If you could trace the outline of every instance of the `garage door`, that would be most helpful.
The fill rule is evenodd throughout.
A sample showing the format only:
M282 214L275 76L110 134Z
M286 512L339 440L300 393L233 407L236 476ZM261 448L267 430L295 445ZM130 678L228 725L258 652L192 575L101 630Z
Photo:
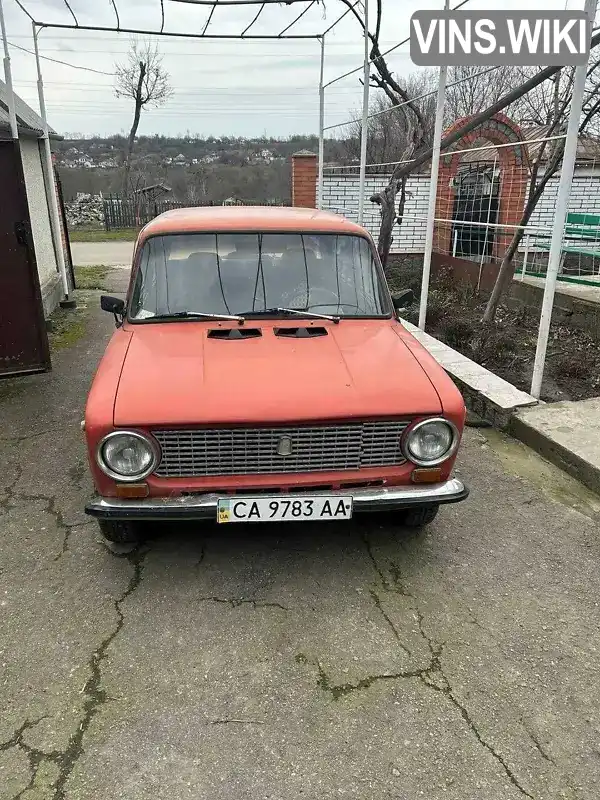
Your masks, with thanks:
M28 205L20 155L17 141L0 141L0 377L43 371L50 368L50 358L37 269L32 239Z

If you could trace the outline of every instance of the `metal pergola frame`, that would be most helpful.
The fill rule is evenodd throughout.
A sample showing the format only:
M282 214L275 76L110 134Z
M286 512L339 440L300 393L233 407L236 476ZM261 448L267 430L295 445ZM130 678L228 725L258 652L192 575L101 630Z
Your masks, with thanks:
M43 129L44 150L48 176L53 174L38 38L43 29L87 30L194 39L239 40L316 40L320 45L319 102L319 144L317 206L322 209L323 200L325 113L325 89L343 78L362 72L363 78L358 223L363 224L364 213L369 111L370 71L369 3L375 0L339 0L345 7L345 11L323 31L312 34L294 34L289 32L319 0L159 0L162 21L159 30L127 28L121 26L117 0L109 0L115 16L116 27L81 25L68 0L62 0L74 21L68 24L38 21L25 7L26 0L14 0L31 21L38 78L38 93ZM540 397L552 311L561 256L561 249L577 147L578 129L588 65L581 65L575 70L574 87L554 221L532 382L531 395ZM326 37L350 12L361 25L364 44L364 58L361 66L324 83ZM436 201L447 71L442 67L439 76L431 178L419 318L419 327L424 330L426 319L430 270L433 245ZM165 30L165 4L176 2L210 9L201 33L193 34ZM207 32L217 8L259 6L257 13L240 34L213 34ZM276 4L303 5L302 11L278 34L262 35L248 33L267 6ZM4 71L7 88L11 135L18 145L18 131L13 90L10 57L2 5L0 0L0 24L4 53ZM52 232L65 296L69 300L69 287L61 239L60 221L57 198L53 188L47 193L51 211ZM590 21L594 20L598 0L585 0L585 11ZM406 43L406 39L384 52L384 56ZM460 0L453 10L463 7L470 0ZM444 0L445 9L449 9L449 0Z
M323 201L323 181L325 122L325 87L324 81L326 36L351 12L363 24L361 37L364 41L364 63L357 71L363 71L363 98L361 139L359 223L363 222L364 208L364 189L366 174L370 72L368 14L369 0L341 0L346 7L344 12L323 31L312 34L295 34L289 32L304 16L310 9L319 4L321 0L159 0L161 15L161 24L159 29L134 28L121 26L117 0L109 0L117 23L113 26L81 24L68 0L63 0L66 9L74 20L69 23L48 22L36 19L26 6L26 0L14 0L31 22L37 73L37 84L40 113L43 123L44 156L48 175L53 175L53 167L38 38L43 29L90 31L192 39L224 40L315 40L320 46L319 109L319 140L317 206L321 209ZM209 8L209 14L200 33L190 33L165 30L165 9L168 3L179 3ZM257 13L240 34L220 34L207 32L217 8L259 6ZM253 34L249 32L267 6L282 3L289 6L303 4L305 8L278 34ZM62 243L60 215L56 193L48 190L52 231L65 300L69 300L70 290ZM0 0L0 29L2 36L4 52L4 73L8 96L12 139L18 142L19 137L15 109L10 55L6 31L2 0ZM359 9L360 4L365 8L362 18Z

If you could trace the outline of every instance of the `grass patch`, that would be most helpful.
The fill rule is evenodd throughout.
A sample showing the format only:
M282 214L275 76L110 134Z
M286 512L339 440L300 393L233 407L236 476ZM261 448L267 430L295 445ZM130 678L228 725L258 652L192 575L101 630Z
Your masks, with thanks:
M81 309L65 309L57 308L49 318L50 326L48 333L49 344L52 351L56 351L70 347L82 339L86 332L86 322Z
M79 242L97 242L120 241L135 241L138 234L138 229L134 228L107 231L103 229L77 229L69 231L69 238L72 243Z
M88 266L78 266L74 268L75 278L77 288L83 290L102 290L106 288L104 281L111 268L101 265L90 265Z

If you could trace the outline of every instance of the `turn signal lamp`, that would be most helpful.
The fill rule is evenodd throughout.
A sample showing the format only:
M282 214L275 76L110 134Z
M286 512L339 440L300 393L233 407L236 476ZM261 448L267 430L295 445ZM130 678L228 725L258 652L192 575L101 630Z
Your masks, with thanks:
M412 483L436 483L441 481L441 468L420 468L413 470L411 476Z

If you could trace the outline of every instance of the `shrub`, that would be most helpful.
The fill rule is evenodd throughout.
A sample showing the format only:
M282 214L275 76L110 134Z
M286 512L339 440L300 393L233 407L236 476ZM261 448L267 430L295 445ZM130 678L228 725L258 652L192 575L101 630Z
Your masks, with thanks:
M387 273L387 278L391 291L399 291L405 289L412 289L416 296L419 296L421 290L422 268L421 264L417 265L409 262L399 266L392 266Z
M453 270L449 267L443 266L433 274L432 279L438 289L446 293L450 293L454 292L456 287Z
M464 352L465 348L469 346L475 334L475 329L472 323L460 318L449 318L440 327L441 337L448 345Z
M428 299L426 323L427 323L427 328L437 328L440 323L445 317L450 306L448 301L436 292L431 292Z
M468 281L461 281L452 286L452 291L455 298L455 302L459 305L470 305L473 301L475 297L475 289Z
M475 344L475 350L478 360L485 362L489 361L496 364L505 364L515 360L519 352L519 344L518 337L507 333L490 329L492 330L485 331Z
M418 325L419 313L419 309L418 304L414 304L414 305L402 313L402 318L407 321L415 325Z

